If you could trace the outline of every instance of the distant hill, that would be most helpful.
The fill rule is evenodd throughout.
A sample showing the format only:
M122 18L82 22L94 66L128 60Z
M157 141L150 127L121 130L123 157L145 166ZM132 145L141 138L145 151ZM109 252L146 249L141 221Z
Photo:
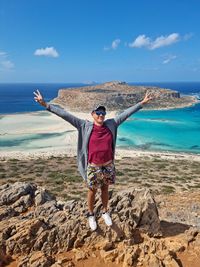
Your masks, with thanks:
M99 104L105 105L109 111L119 111L127 108L137 103L143 99L147 90L154 93L158 93L158 97L150 102L145 106L145 109L165 109L178 108L192 105L199 101L193 96L180 96L179 92L174 90L150 86L143 86L129 85L125 82L117 81L112 81L101 84L86 86L75 88L60 89L57 98L53 99L52 103L57 104L72 111L77 111L90 112L93 106Z

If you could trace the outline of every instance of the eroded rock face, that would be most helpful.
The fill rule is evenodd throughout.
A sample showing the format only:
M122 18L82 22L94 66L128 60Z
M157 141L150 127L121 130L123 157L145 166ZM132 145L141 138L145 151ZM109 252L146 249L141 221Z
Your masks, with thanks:
M73 200L65 202L58 201L45 190L34 184L21 183L7 184L0 187L0 253L1 259L0 266L9 262L11 256L18 259L18 266L74 266L75 262L88 259L92 257L96 257L95 251L99 251L98 254L106 264L111 261L114 261L122 266L165 266L181 266L176 259L176 253L183 251L192 244L200 245L200 235L197 229L187 231L182 241L173 242L161 239L161 226L155 201L148 190L142 189L138 190L134 189L130 189L114 194L110 194L110 210L114 224L111 228L106 226L101 217L101 201L99 195L95 204L95 211L98 223L98 230L92 233L89 228L86 216L87 206L86 202ZM71 250L74 252L74 258L58 258L62 253L66 253Z
M134 229L141 227L151 235L155 235L159 233L160 229L160 223L157 210L156 205L149 191L147 190L136 190L132 189L121 192L111 197L110 204L110 208L113 220L113 224L112 228L107 228L101 217L101 201L99 196L94 207L98 222L98 230L92 233L88 227L86 215L87 211L87 206L86 202L78 201L59 202L47 192L43 189L34 184L18 183L13 184L7 184L0 187L0 216L1 220L0 225L0 233L1 240L5 246L6 255L22 255L27 254L31 255L36 252L39 251L45 255L49 255L63 251L65 251L85 245L91 246L100 242L107 238L112 242L123 240L128 240L132 238ZM24 265L27 260L23 259ZM32 261L34 257L29 258Z

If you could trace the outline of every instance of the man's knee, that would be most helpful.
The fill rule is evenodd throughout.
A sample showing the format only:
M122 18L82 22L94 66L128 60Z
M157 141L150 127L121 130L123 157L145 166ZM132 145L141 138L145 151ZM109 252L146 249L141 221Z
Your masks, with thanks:
M89 188L88 190L89 194L93 195L97 193L96 192L97 190L93 188Z

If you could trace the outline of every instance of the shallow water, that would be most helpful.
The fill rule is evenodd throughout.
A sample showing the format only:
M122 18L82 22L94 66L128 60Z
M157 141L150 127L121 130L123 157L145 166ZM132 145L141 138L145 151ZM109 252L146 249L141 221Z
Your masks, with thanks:
M180 109L157 111L140 111L136 113L128 120L119 127L117 144L118 146L131 147L146 150L159 150L178 151L194 153L200 153L200 104L190 107Z

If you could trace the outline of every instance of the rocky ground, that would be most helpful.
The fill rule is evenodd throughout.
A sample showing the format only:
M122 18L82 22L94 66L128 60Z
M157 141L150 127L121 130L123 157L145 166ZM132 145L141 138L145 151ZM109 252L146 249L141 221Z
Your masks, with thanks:
M15 159L1 160L0 171L0 254L1 264L7 266L66 266L128 266L173 267L177 266L188 267L200 267L200 191L199 162L178 159L174 161L146 156L142 158L130 158L126 157L116 161L117 173L117 184L110 188L110 208L114 223L114 228L107 230L100 217L100 210L101 204L97 196L96 209L99 227L97 233L90 233L85 215L86 208L85 203L86 191L85 186L77 171L76 157L52 157L48 159L17 160Z

